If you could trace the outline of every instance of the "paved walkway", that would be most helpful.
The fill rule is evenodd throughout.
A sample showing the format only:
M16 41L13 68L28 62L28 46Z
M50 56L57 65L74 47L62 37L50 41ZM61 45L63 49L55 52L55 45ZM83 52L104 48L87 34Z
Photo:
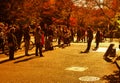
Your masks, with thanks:
M88 53L82 54L79 52L85 50L86 46L86 43L71 43L71 46L65 48L61 48L55 47L55 49L51 51L47 51L43 53L44 57L36 57L34 53L34 49L28 52L31 54L31 56L24 56L24 50L20 50L16 53L15 54L15 60L10 61L8 60L8 56L2 55L0 53L0 56L5 56L0 58L0 83L119 83L120 81L118 76L119 74L118 69L114 63L108 62L103 59L103 56L106 50L105 50L109 45L111 43L107 42L105 43L100 43L100 47L99 50L95 51L92 51L91 49L90 53ZM116 42L111 42L115 44L115 48L118 48L118 43ZM95 44L93 40L92 47L90 48L94 48ZM117 50L117 54L119 55L119 50ZM56 44L55 42L54 45Z

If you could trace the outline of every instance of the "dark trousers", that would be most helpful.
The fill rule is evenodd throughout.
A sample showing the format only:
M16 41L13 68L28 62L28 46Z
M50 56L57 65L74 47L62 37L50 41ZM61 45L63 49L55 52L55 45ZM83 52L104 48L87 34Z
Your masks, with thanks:
M84 37L81 39L83 43L84 41L85 43L85 37Z
M29 46L30 44L30 40L26 40L25 38L25 55L28 55Z
M91 46L92 40L90 40L89 42L88 40L87 47L86 51L89 51Z
M62 37L60 35L58 38L58 45L62 44L61 43Z
M4 51L4 40L2 39L0 39L0 47L2 50L3 53Z
M18 38L17 39L18 48L20 48L22 37L20 37Z
M42 45L40 44L36 44L36 56L38 56L38 50L41 57L42 55Z
M15 47L14 46L10 46L9 49L9 60L13 60L14 58Z
M99 41L96 41L96 48L95 46L96 50L99 46Z

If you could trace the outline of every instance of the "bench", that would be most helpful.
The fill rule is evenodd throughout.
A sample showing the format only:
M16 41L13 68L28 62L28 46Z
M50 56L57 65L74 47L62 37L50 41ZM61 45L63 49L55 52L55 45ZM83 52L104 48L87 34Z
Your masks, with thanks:
M116 58L115 56L112 62L116 64L116 65L120 72L120 56L117 56Z
M116 49L112 48L114 47L114 44L110 44L108 48L103 57L107 62L112 62L112 58L113 60L116 56Z
M120 71L120 60L116 60L115 63L117 66Z

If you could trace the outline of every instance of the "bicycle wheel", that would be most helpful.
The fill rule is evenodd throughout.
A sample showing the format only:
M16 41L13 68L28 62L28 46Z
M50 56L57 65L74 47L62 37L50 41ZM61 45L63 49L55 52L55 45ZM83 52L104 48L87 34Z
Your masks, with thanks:
M4 54L8 56L9 54L9 47L5 45L4 48Z
M31 41L30 40L29 50L32 50L34 47L34 43Z
M25 42L23 40L20 45L20 49L24 50L25 48Z
M29 50L32 50L34 47L34 43L31 41L30 40ZM25 42L23 41L22 40L20 48L24 50L25 48Z
M6 46L4 48L4 53L5 55L9 55L9 48L10 47ZM19 48L15 47L14 51L15 53L18 49Z

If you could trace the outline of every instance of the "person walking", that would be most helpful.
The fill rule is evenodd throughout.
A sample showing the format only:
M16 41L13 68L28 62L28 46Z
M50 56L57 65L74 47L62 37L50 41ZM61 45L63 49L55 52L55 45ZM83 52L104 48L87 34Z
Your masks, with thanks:
M43 44L42 37L42 33L41 28L38 24L34 34L35 38L35 43L36 49L35 53L37 57L38 55L38 50L41 58L42 56L43 58L42 50Z
M93 38L93 31L90 26L89 28L88 26L87 33L87 47L85 51L83 52L80 53L88 53L90 49Z
M15 28L13 27L11 28L10 29L10 30L7 35L7 38L9 50L9 60L13 60L14 58L14 53L16 49L17 45L17 40L15 34L14 36Z
M100 29L98 27L95 38L96 42L95 40L96 44L96 47L92 50L97 50L99 48L99 44L101 40L101 38Z

